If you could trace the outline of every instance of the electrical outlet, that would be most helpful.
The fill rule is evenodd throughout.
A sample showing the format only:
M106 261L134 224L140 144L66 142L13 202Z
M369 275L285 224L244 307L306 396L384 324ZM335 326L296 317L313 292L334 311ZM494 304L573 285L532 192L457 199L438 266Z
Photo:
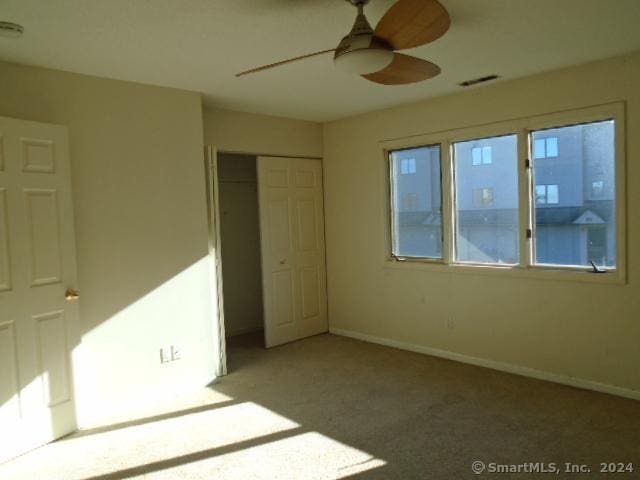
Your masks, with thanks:
M174 361L181 359L181 351L179 348L179 347L171 345L171 360Z
M160 363L167 363L171 361L172 353L171 349L169 348L163 347L159 349L160 355Z

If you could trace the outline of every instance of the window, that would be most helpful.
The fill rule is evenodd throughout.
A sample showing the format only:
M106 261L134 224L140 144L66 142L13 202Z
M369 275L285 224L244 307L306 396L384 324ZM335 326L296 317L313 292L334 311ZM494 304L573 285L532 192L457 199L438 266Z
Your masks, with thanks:
M517 135L500 136L481 140L487 145L482 148L496 154L494 168L480 171L469 167L469 156L474 157L477 147L472 147L473 142L457 142L453 144L455 177L455 216L456 220L455 257L457 261L494 264L499 263L518 264L518 212Z
M410 210L416 210L418 207L418 198L417 194L413 193L405 193L407 194L403 194L402 202L402 206L403 210L407 211Z
M624 108L620 103L577 110L573 122L571 112L566 112L426 135L421 139L426 146L394 149L390 146L402 145L401 140L386 141L390 172L391 236L390 248L393 260L424 260L431 264L428 268L469 268L479 266L491 267L473 271L496 272L500 266L527 276L567 275L571 278L592 278L595 282L625 279L624 244L624 226L618 221L625 218L624 202L617 187L624 173L624 152L615 148L624 148L624 138L617 137L623 130ZM594 272L593 265L613 274L588 277L583 272Z
M479 165L486 165L492 163L492 147L489 145L481 147L473 147L471 151L472 151L472 165L476 166Z
M600 180L596 181L591 182L591 196L594 197L598 197L596 198L602 197L602 196L604 192L604 181Z
M422 137L425 146L394 150L388 146L403 146L400 140L387 141L389 155L391 204L391 254L395 260L428 260L432 265L426 268L455 268L468 269L472 266L502 267L545 277L561 270L571 271L570 276L594 271L592 264L616 274L597 278L616 278L624 282L623 227L617 219L624 219L624 203L619 191L624 152L616 151L616 146L624 149L624 140L615 136L622 131L623 105L618 104L585 109L575 114L576 120L572 122L572 114L568 112L437 133ZM498 271L497 267L472 271Z
M414 158L407 158L401 160L401 164L400 173L403 174L412 174L416 173L416 159Z
M441 207L442 203L441 186L440 145L430 146L392 152L390 156L391 175L393 240L392 251L393 255L399 257L442 258L442 222ZM406 176L405 171L415 175Z
M475 207L486 207L492 205L494 199L493 188L478 188L473 190L473 194L474 204Z
M559 204L559 192L558 185L536 185L535 190L536 196L535 200L537 205L555 204Z
M570 266L589 266L591 261L600 266L610 268L616 266L616 249L615 192L604 190L605 184L615 184L615 167L614 121L610 120L531 132L533 142L536 146L541 137L561 139L565 154L552 163L533 161L533 177L535 188L534 224L533 241L535 255L533 260L534 264Z
M542 159L547 158L558 157L558 137L548 137L544 138L539 138L534 140L534 159Z

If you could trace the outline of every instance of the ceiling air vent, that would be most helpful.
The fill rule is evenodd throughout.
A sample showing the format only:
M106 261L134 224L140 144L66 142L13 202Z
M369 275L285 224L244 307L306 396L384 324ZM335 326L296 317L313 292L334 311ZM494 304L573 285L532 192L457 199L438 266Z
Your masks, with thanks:
M459 86L466 87L467 87L494 80L499 78L499 76L497 75L488 75L490 76L486 76L475 79L469 80L459 83Z
M24 32L23 26L13 23L0 21L0 36L7 37L20 37Z

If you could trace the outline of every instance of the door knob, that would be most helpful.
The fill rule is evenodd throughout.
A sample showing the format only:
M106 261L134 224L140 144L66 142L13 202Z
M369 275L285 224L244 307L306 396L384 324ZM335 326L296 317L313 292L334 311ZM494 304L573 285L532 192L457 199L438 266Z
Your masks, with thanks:
M284 265L286 263L286 259L280 259L279 263L280 265Z
M75 289L68 288L65 293L65 299L68 300L76 300L78 299L80 295L78 291L74 290Z

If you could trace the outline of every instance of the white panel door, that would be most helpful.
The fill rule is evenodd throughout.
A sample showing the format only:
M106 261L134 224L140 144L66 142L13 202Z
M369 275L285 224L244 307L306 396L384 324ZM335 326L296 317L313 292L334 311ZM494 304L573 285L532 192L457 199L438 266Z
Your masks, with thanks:
M265 337L266 347L277 345L328 331L327 314L322 169L320 160L276 157L258 157L258 179L260 218Z
M0 462L73 431L76 427L71 368L71 351L79 340L79 316L75 292L76 280L75 243L70 181L67 132L65 127L18 120L0 117Z

